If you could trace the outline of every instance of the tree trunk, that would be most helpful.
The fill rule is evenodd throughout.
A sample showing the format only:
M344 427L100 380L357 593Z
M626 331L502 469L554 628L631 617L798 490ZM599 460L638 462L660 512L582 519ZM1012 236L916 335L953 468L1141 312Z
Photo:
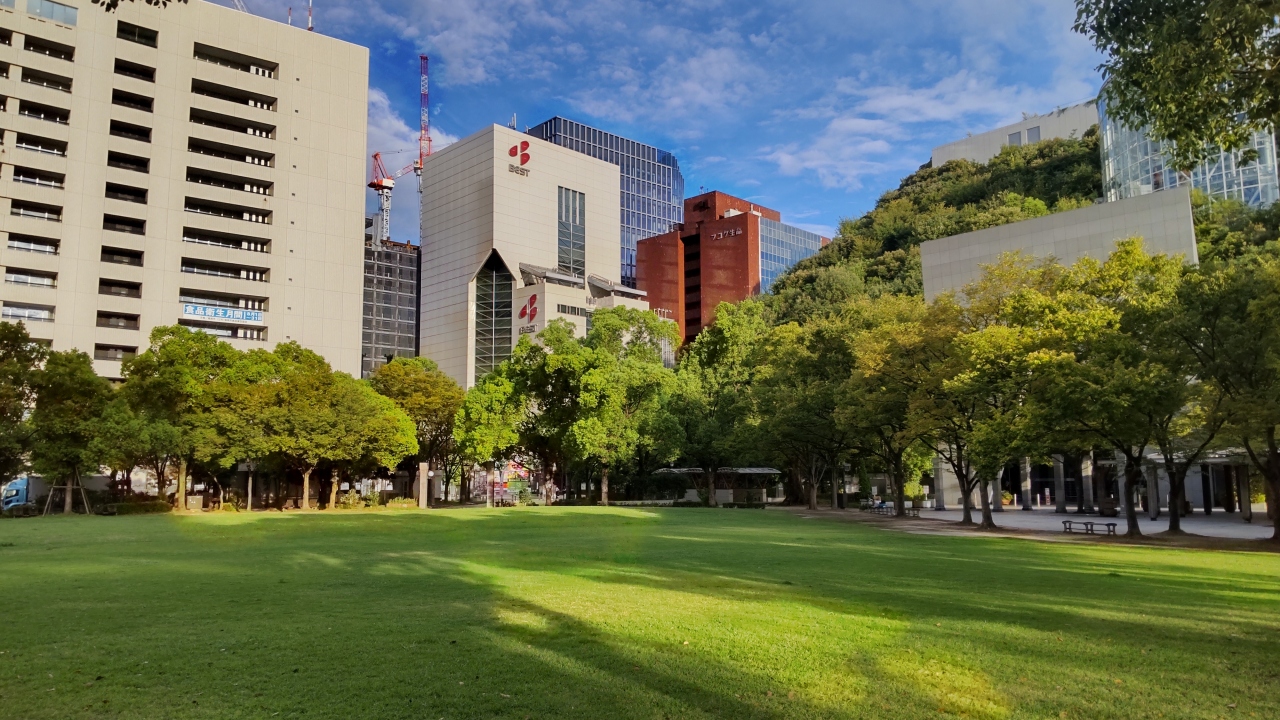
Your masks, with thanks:
M818 490L817 483L811 478L807 485L806 492L807 506L809 510L818 510Z
M74 481L72 476L69 476L65 485L64 502L64 515L71 515L73 512L73 491Z
M838 485L836 477L837 475L837 468L833 465L831 469L831 510L838 510Z
M308 467L302 474L302 496L299 504L301 509L306 510L310 509L309 502L310 477L314 468Z
M329 499L325 510L333 510L336 506L336 497L339 485L338 478L331 475L329 482Z
M992 504L990 499L992 482L984 477L979 483L981 504L981 514L982 518L979 528L985 530L996 529L992 513Z
M1185 478L1187 469L1184 465L1181 471L1171 472L1166 468L1170 483L1169 502L1169 524L1167 532L1174 535L1187 534L1181 529L1182 500L1185 496Z
M973 485L971 482L967 483L960 483L962 494L962 525L973 525L973 508L972 497Z
M1127 526L1126 535L1130 537L1141 537L1142 533L1139 527L1136 505L1134 501L1134 490L1137 486L1137 481L1142 479L1141 466L1126 458L1124 470L1125 481L1122 494L1122 500L1125 513Z
M179 511L186 511L187 479L187 462L186 458L179 459L177 485L175 495L175 503Z
M716 497L716 468L712 467L706 472L708 491L708 506L713 507L718 507L718 501Z
M603 465L602 469L601 490L601 504L608 507L609 503L608 467Z

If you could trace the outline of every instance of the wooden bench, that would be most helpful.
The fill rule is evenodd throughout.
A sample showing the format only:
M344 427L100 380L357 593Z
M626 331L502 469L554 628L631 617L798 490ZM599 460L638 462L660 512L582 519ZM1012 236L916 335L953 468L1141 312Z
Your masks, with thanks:
M1106 528L1106 535L1116 535L1116 531L1117 523L1109 522L1079 521L1063 520L1063 531L1066 533L1074 533L1078 527L1086 534L1096 534L1096 526L1100 525Z

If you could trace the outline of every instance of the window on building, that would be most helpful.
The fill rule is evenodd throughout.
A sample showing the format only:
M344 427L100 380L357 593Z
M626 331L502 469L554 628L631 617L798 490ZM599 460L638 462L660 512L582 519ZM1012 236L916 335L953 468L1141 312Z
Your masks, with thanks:
M107 182L106 184L105 195L108 198L142 204L146 204L148 192L146 189L139 188Z
M74 48L63 44L41 39L27 34L23 40L23 49L32 52L43 54L53 58L70 62L74 61Z
M1011 133L1008 136L1008 145L1015 146L1022 146L1022 135L1021 130L1017 132Z
M149 159L117 152L108 152L108 166L142 173L149 173Z
M5 271L5 282L11 284L55 289L57 285L57 274L55 273L32 270L27 270L9 267Z
M110 135L147 143L151 143L151 129L146 127L115 120L110 121L109 131Z
M137 355L137 347L131 347L110 345L96 344L94 351L94 360L117 361L121 361L131 359Z
M113 72L120 75L148 82L154 83L155 79L155 69L141 64L131 62L116 58Z
M559 191L558 233L558 267L560 271L576 277L585 277L585 194L561 187Z
M53 322L55 318L55 308L51 306L5 302L0 314L0 318L10 321L43 322Z
M52 255L57 255L59 251L60 240L16 233L8 233L7 248L14 250Z
M119 21L117 25L117 37L121 39L151 47L157 47L158 43L158 31L153 30L122 21Z
M104 246L101 250L101 261L107 263L131 265L141 267L143 264L143 252L139 251Z
M112 92L112 104L137 110L149 113L153 111L154 101L152 98L116 89Z
M59 189L65 188L65 175L58 173L20 166L14 166L13 178L15 182Z
M140 235L145 235L146 220L112 215L104 215L103 222L103 229L111 231Z
M97 312L96 327L113 328L127 330L139 330L139 315L117 313L101 312Z
M475 374L478 378L489 373L510 356L512 333L512 297L514 282L513 277L496 253L492 253L476 277L476 289Z
M141 283L116 280L104 279L100 279L99 286L99 294L123 297L137 298L141 297Z
M1040 141L1041 137L1041 130L1039 126L1026 129L1026 139L1028 144L1036 143Z
M50 0L27 0L27 9L30 14L62 24L72 26L77 25L77 8Z

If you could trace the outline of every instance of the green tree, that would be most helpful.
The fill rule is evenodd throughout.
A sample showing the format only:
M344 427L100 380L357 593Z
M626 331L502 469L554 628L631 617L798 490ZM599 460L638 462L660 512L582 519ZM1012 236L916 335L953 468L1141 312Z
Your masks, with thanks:
M241 353L230 345L209 334L174 325L157 327L152 330L148 349L123 364L122 373L125 379L120 391L131 410L140 418L145 451L143 462L156 476L159 496L164 498L170 465L178 464L176 502L180 508L185 504L190 467L197 457L209 457L213 449L222 446L211 427L209 414L213 401L211 389L219 375L240 359Z
M279 405L269 409L266 421L276 451L282 456L285 466L298 472L302 478L302 509L310 509L310 483L313 472L323 462L351 456L349 447L355 439L343 431L340 415L334 405L336 391L334 374L327 361L312 351L303 348L295 342L277 344L272 353L279 359L281 371L278 393Z
M334 442L328 453L328 459L351 472L372 474L380 468L394 470L400 462L419 451L414 423L406 413L391 400L376 392L369 384L342 373L334 373L331 400L332 413L337 421L333 431ZM337 482L330 484L329 508L335 507Z
M1059 436L1079 443L1104 446L1124 461L1124 480L1121 498L1130 537L1140 535L1133 492L1146 480L1143 469L1147 450L1151 445L1166 445L1171 481L1178 485L1185 474L1186 463L1176 464L1174 456L1189 449L1175 446L1182 432L1179 426L1194 403L1198 380L1181 343L1174 344L1161 331L1162 316L1172 313L1182 272L1182 259L1148 255L1137 238L1121 242L1105 262L1083 258L1067 272L1054 298L1026 297L1028 321L1044 330L1046 343L1036 358L1033 372L1037 378L1033 400L1041 406L1040 424L1052 423ZM1207 446L1210 437L1189 451L1193 458Z
M435 362L426 358L397 358L379 368L369 380L373 389L394 401L415 423L420 460L431 461L436 468L444 467L448 473L446 458L453 442L453 423L465 395L464 391L451 377L439 370ZM422 487L426 487L424 477Z
M280 439L273 424L283 403L281 390L287 369L282 358L264 349L255 349L241 354L227 367L221 370L204 390L206 412L196 416L191 438L196 460L222 470L233 468L239 463L247 464L249 472L246 491L246 509L253 510L254 481L261 464L274 453L281 451Z
M879 459L890 477L897 515L905 515L906 454L921 440L920 426L912 423L909 414L911 399L922 377L929 350L921 332L926 307L919 297L885 295L874 299L860 299L847 307L845 313L848 334L851 339L854 367L842 390L843 400L838 419L851 435L862 439L861 450Z
M834 474L841 461L859 440L846 424L838 422L842 399L841 391L853 370L854 359L845 324L836 318L820 318L802 326L791 323L772 329L762 347L761 360L768 364L760 372L753 385L759 421L756 427L759 446L770 448L801 478L806 504L816 510L818 490L824 476L832 475L833 509L836 505Z
M598 310L593 317L593 326L582 344L587 362L579 378L576 396L579 413L568 434L569 443L579 457L596 461L601 465L601 503L609 505L609 468L631 461L641 444L643 431L663 409L662 401L674 375L662 365L663 345L677 343L677 330L674 323L662 319L652 312L623 307Z
M1272 132L1280 113L1280 0L1077 0L1076 31L1089 36L1106 59L1102 65L1107 112L1131 127L1148 127L1154 137L1171 142L1173 160L1178 169L1189 170L1204 160L1214 147L1232 150L1249 147L1254 131Z
M462 500L468 499L470 483L465 480L465 469L504 458L512 452L519 440L516 426L525 412L511 381L500 370L484 376L466 395L456 417L454 425L454 439L463 460Z
M37 396L31 418L33 432L30 456L33 470L45 477L65 484L64 513L71 514L74 489L79 485L82 475L93 472L99 468L99 458L95 453L94 436L100 427L101 417L111 397L110 383L95 373L89 356L79 351L49 352L42 369L37 372L32 383Z
M31 430L28 415L35 401L34 379L47 355L47 350L41 345L32 341L23 324L0 322L0 484L6 482L22 471L26 464Z
M110 469L112 484L120 483L128 487L132 471L137 467L145 464L149 455L148 428L145 419L132 409L123 393L117 392L106 405L94 431L91 452L104 465Z
M763 370L756 357L768 330L766 305L756 299L749 299L736 305L722 303L716 309L716 323L701 332L685 350L677 370L675 386L670 405L682 457L694 466L703 468L702 478L710 505L716 506L717 470L733 463L744 453L742 428L754 421L753 383Z

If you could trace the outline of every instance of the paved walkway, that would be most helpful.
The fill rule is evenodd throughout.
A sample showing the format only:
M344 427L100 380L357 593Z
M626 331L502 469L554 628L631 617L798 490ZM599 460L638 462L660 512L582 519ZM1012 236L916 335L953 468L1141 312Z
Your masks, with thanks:
M1267 519L1265 504L1253 505L1253 523L1245 523L1239 512L1228 514L1216 508L1212 515L1206 516L1200 511L1182 519L1182 529L1190 534L1235 539L1264 539L1272 536L1273 529ZM1075 514L1073 510L1065 514L1058 514L1051 508L1038 508L1028 511L1013 507L992 514L996 525L1004 528L1057 532L1062 533L1062 520L1075 519L1117 523L1117 533L1124 534L1126 525L1124 517L1104 518L1095 514L1083 516ZM1168 514L1163 511L1159 520L1151 521L1144 512L1139 514L1139 527L1144 534L1154 534L1168 529ZM963 512L958 509L941 511L924 509L920 513L920 519L960 522ZM974 509L974 521L981 521L980 510Z

